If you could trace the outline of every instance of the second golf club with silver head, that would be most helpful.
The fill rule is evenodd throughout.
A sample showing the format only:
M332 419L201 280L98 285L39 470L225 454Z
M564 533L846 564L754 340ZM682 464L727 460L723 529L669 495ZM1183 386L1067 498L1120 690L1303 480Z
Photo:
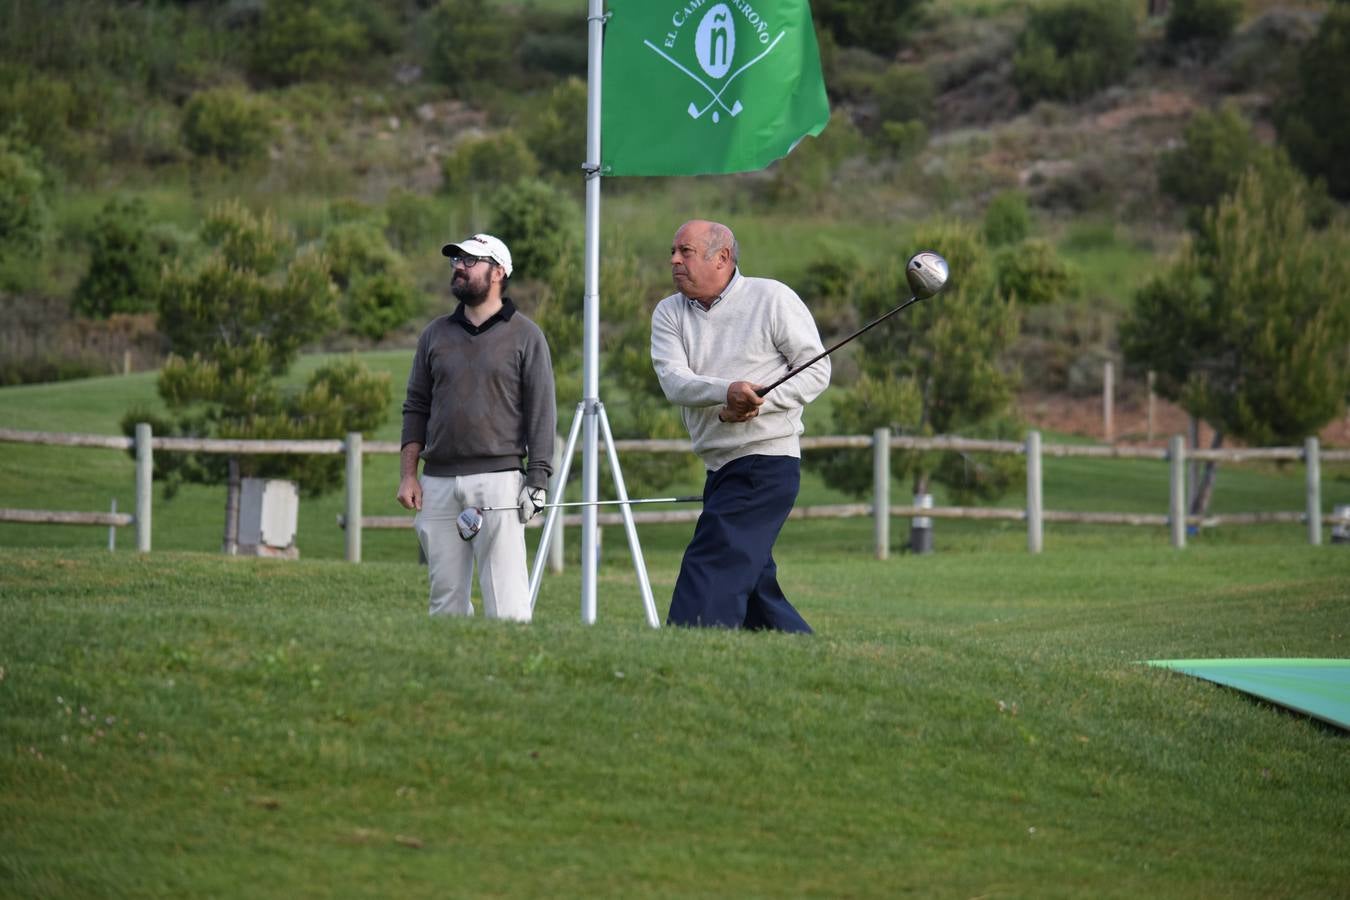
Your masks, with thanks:
M471 541L480 532L484 519L484 512L518 511L518 505L490 507L469 507L459 514L456 521L457 532L463 541ZM672 503L701 502L703 498L697 495L691 496L586 502L582 501L548 504L539 508L546 509L612 505L632 505L656 503Z

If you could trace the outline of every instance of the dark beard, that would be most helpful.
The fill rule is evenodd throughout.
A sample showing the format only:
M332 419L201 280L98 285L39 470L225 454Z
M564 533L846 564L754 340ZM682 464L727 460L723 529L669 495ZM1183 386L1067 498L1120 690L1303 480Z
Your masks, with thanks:
M475 285L467 275L463 279L452 279L452 294L467 307L476 307L483 304L488 298L489 288L488 284Z

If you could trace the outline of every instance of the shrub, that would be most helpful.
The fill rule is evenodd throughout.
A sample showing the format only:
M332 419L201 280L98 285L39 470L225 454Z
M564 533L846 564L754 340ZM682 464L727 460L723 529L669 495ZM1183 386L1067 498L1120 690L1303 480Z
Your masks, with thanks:
M375 223L358 221L336 225L325 235L324 248L332 279L342 293L341 310L346 330L353 334L375 340L379 340L408 321L421 306L422 298L408 273L405 260L391 247L379 226Z
M585 29L578 28L575 18L569 12L549 15L536 9L530 19L531 29L522 39L518 49L519 60L524 68L556 77L585 77L588 63L588 36Z
M878 107L878 116L883 121L903 121L916 120L926 125L933 120L933 85L922 68L909 65L897 65L889 68L877 79L874 94Z
M1027 195L1019 190L1011 190L1000 193L992 199L985 212L983 231L986 242L991 246L999 246L1016 243L1024 239L1030 231L1031 222Z
M106 374L106 369L101 360L87 358L71 359L59 354L49 354L40 356L16 357L6 357L0 360L0 387L5 387L86 378Z
M569 255L575 244L574 236L581 231L582 219L580 211L563 193L541 181L530 178L500 189L491 197L492 233L501 238L510 248L515 275L541 281L550 281L561 259Z
M165 232L155 232L151 227L145 202L139 198L124 199L112 198L95 219L90 237L91 253L88 269L74 291L74 309L87 317L103 318L116 313L150 312L155 306L155 293L161 266L174 249Z
M1182 145L1163 154L1158 161L1159 189L1187 209L1192 226L1197 223L1204 209L1213 205L1235 188L1242 174L1252 165L1269 163L1270 153L1259 143L1246 119L1233 106L1226 106L1214 112L1197 112L1184 130Z
M535 176L539 170L539 162L523 140L515 131L508 129L493 135L469 138L458 143L443 163L443 190L452 193L494 188Z
M1350 4L1340 3L1326 13L1313 40L1299 56L1297 82L1291 97L1279 110L1277 116L1281 140L1298 166L1311 176L1324 178L1332 195L1343 200L1350 200L1350 166L1345 165L1350 156Z
M486 0L441 0L431 14L428 30L430 43L428 69L435 78L461 97L470 97L479 84L511 85L515 82L516 61L514 51L519 42L520 25L516 18L503 8Z
M843 161L865 150L865 141L846 111L837 110L832 113L829 124L817 138L803 141L786 157L777 161L769 168L770 178L758 185L766 201L777 205L820 208L830 200L829 188Z
M409 279L389 272L360 276L354 280L347 291L342 311L347 330L356 335L378 341L408 322L423 306L423 297Z
M15 142L0 135L0 261L20 254L31 253L42 245L48 225L47 187L38 152L31 150L25 151Z
M269 0L264 6L251 56L251 70L254 75L271 83L284 84L337 74L370 54L372 43L366 24L356 15L349 0Z
M922 0L816 0L811 5L814 19L819 29L828 31L836 43L843 47L863 47L880 53L893 54L903 38L902 24Z
M826 247L824 253L809 262L804 274L797 284L797 291L810 308L823 334L840 333L856 328L857 314L851 302L853 284L862 268L861 259L851 250Z
M1019 39L1013 63L1013 79L1024 102L1029 103L1039 99L1078 100L1122 79L1133 62L1136 46L1136 28L1132 7L1123 0L1064 0L1051 5L1034 7L1028 14L1026 27Z
M258 217L238 202L228 202L211 210L202 226L200 234L203 243L220 253L226 265L232 268L252 270L264 275L272 273L285 258L293 254L296 243L293 236L280 225L271 213Z
M41 151L46 161L65 167L74 167L89 157L103 105L99 96L104 92L100 85L78 80L70 81L18 66L0 64L0 122L5 133Z
M330 274L335 284L344 291L361 275L399 271L404 265L402 258L393 249L378 226L367 221L345 221L329 229L324 237L324 251L328 261Z
M995 254L996 276L1000 294L1005 298L1026 306L1046 305L1066 299L1073 295L1078 285L1078 276L1058 255L1052 246L1044 240L1031 239L1014 246L1006 247Z
M182 132L184 143L195 156L205 159L213 159L230 166L237 167L262 157L273 134L270 112L262 101L246 91L235 88L219 88L196 93L185 108Z
M923 122L915 120L900 122L890 121L882 122L878 144L895 159L906 159L916 155L927 145L929 137L928 129Z
M585 82L576 78L570 78L553 87L545 97L542 108L533 112L524 130L525 141L546 173L576 175L585 157L586 145L585 132L587 95Z
M438 202L433 198L402 189L394 189L387 199L384 212L387 222L385 233L393 247L402 253L419 255L434 244L444 243L441 224L443 219Z
M821 37L820 51L822 68L827 88L832 98L857 103L869 102L874 95L879 78L888 68L887 59L866 49L855 47L835 47L826 32Z
M1169 44L1180 45L1198 42L1215 45L1221 44L1231 36L1241 17L1243 4L1241 0L1172 0L1166 23L1166 37Z
M1017 334L1017 312L996 294L988 251L976 229L953 223L921 226L912 237L915 245L941 248L954 274L938 305L919 304L905 316L861 336L856 354L862 374L854 386L836 395L833 404L836 431L863 434L883 425L903 434L969 434L984 437L1002 428L1010 416L1016 381L1001 361ZM891 456L892 474L912 478L916 492L925 492L931 480L945 484L950 490L995 497L1012 483L1018 465L979 464L979 478L973 477L962 459L944 459L947 453L899 452ZM901 262L893 260L880 269L860 274L854 293L860 317L872 318L908 294ZM867 462L855 452L833 451L812 455L807 465L821 472L827 484L841 490L862 494L870 481Z

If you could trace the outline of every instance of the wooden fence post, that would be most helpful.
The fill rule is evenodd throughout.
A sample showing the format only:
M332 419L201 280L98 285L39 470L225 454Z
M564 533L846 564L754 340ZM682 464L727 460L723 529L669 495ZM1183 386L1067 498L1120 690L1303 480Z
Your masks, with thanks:
M345 557L348 562L357 563L361 562L362 540L362 494L363 490L362 475L362 436L360 432L348 432L345 441L346 465L346 496Z
M117 526L114 524L110 524L108 534L108 548L109 552L115 552L116 546L116 530ZM115 515L117 511L117 498L112 497L110 507L110 514Z
M890 429L884 427L873 430L873 507L874 529L874 551L877 559L884 560L888 558L889 552L890 494Z
M1147 374L1147 441L1151 442L1154 438L1156 395L1155 391L1156 385L1156 372L1150 369Z
M137 423L135 427L136 469L136 499L135 514L137 549L141 553L148 553L151 549L152 505L153 467L152 446L152 429L149 423Z
M1039 554L1043 548L1043 496L1041 434L1036 429L1028 432L1026 440L1027 504L1026 510L1028 551L1033 554Z
M1172 547L1184 548L1186 544L1187 506L1185 469L1186 459L1185 438L1180 435L1175 435L1170 439L1169 448L1170 475L1169 488L1169 521Z
M1306 438L1304 451L1306 478L1306 507L1309 543L1314 546L1320 546L1322 542L1321 528L1320 465L1320 456L1319 439L1315 436Z

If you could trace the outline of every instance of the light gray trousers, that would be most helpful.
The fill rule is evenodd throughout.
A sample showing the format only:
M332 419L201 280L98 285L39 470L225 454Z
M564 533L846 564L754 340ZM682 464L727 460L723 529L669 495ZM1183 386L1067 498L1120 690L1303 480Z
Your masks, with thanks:
M515 506L525 477L522 472L513 471L449 477L422 476L423 504L413 523L428 563L430 585L429 610L431 615L474 615L471 597L472 576L476 563L484 612L487 617L527 621L531 620L524 529L514 508L498 512L484 512L482 529L471 542L460 539L455 519L466 507Z

